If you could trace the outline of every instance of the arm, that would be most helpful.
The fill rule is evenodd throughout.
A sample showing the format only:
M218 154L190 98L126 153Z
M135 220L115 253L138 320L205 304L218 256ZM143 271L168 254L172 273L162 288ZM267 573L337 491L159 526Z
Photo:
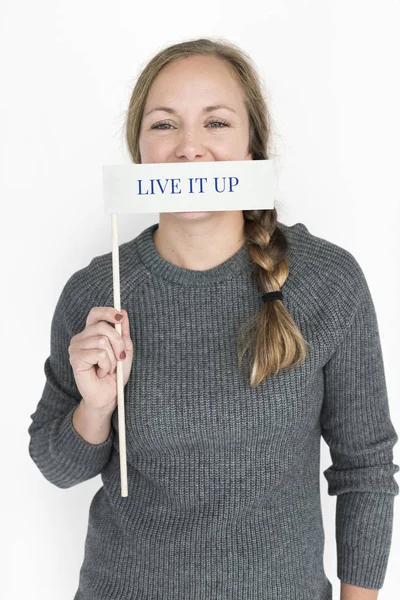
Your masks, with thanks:
M43 366L46 379L42 396L35 411L31 416L32 422L28 430L30 436L29 454L45 478L59 488L69 488L98 475L109 461L113 445L113 427L109 428L107 437L102 441L107 429L106 419L99 416L89 424L87 411L83 410L80 404L81 396L77 387L69 359L68 349L71 338L85 327L86 318L91 306L83 307L81 298L85 298L85 292L82 288L82 279L72 276L63 289L55 310L51 326L51 351Z
M336 518L337 576L342 581L343 599L368 598L382 587L387 567L392 537L394 498L400 491L393 475L400 470L393 462L393 446L399 440L390 418L383 362L376 315L368 285L359 265L354 258L352 278L356 297L354 310L335 350L324 367L324 396L320 419L321 433L330 450L332 465L323 473L328 482L328 495L337 495Z
M110 433L111 425L112 413L107 412L103 413L96 410L92 410L86 405L82 399L73 414L72 421L75 429L83 439L92 444L100 444L106 441Z
M376 600L378 597L379 590L373 590L351 585L343 582L341 582L340 591L340 600Z

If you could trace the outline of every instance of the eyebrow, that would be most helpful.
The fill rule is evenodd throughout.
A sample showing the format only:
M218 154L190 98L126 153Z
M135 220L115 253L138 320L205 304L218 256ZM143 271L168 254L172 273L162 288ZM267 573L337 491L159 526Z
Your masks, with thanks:
M204 108L203 111L205 113L211 112L218 109L223 108L224 108L236 114L236 111L228 106L224 104L219 104L217 105L211 105ZM144 114L144 117L148 116L151 113L157 111L162 111L166 112L170 114L177 114L175 110L169 107L159 106L160 107L156 107Z

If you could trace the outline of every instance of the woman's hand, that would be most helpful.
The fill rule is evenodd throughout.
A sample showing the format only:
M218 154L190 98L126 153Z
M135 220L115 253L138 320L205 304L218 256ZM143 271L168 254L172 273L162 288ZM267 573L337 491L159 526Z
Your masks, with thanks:
M84 330L72 337L68 350L77 386L87 407L101 411L113 412L117 405L117 360L123 360L123 384L126 385L130 374L133 360L133 343L130 337L129 320L126 310L119 311L123 316L122 320L115 319L119 312L112 307L93 307L89 312ZM110 323L121 323L121 336ZM125 358L120 357L125 351Z

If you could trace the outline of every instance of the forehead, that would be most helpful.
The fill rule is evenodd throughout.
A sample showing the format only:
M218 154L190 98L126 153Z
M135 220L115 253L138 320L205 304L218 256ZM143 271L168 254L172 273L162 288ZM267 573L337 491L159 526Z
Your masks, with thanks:
M227 99L240 103L242 96L242 90L234 76L230 66L223 60L213 56L206 56L196 55L173 61L163 68L153 81L149 91L146 104L148 105L154 100L159 99L161 95L165 101L180 99L187 97L211 96L215 103L220 103Z

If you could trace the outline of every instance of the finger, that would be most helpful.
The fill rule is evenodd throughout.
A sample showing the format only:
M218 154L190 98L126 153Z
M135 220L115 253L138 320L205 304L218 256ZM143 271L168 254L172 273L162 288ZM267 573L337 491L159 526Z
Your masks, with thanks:
M116 323L121 323L124 319L120 320L116 319L116 315L123 313L119 311L112 307L94 307L89 311L86 322L86 327L102 321L104 321L115 324Z
M121 324L121 336L124 342L126 352L130 352L133 350L133 346L131 337L130 328L129 317L127 312L125 309L121 309L121 313L124 317Z
M103 348L90 348L88 349L80 349L72 353L70 357L70 363L75 372L81 372L88 371L96 365L98 365L97 376L101 378L111 371L111 363L108 352Z
M71 344L78 344L79 347L82 342L82 340L90 337L105 336L108 338L110 345L113 351L115 360L120 360L121 352L126 351L124 339L114 327L105 321L99 321L87 326L85 330L71 340Z
M91 349L95 348L100 349L105 349L108 353L112 371L116 368L117 361L112 346L108 337L106 334L100 334L96 335L92 335L85 337L83 337L72 345L72 353L76 347L76 351L83 349ZM111 330L112 326L107 325Z

